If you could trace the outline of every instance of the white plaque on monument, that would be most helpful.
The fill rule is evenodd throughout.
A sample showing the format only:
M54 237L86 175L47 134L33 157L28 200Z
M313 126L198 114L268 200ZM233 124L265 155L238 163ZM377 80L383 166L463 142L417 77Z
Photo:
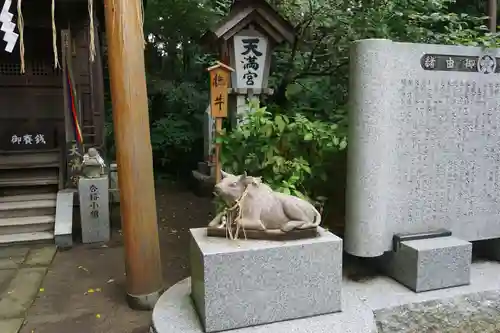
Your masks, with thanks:
M469 241L500 238L500 66L500 50L486 50L476 47L412 44L373 39L354 42L351 55L351 70L348 166L347 208L345 246L346 251L356 256L371 257L380 255L392 249L393 234L429 232L442 228L452 231L454 237Z
M257 36L238 35L234 37L235 66L236 84L236 88L262 88L264 75L265 62L267 58L268 46L268 41L267 37Z

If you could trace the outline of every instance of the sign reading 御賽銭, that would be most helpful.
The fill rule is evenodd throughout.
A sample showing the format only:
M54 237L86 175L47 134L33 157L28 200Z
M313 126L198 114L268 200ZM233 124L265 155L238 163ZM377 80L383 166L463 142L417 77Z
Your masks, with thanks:
M54 134L50 132L41 130L32 130L12 129L11 131L7 131L0 135L0 150L38 150L55 148L55 141Z

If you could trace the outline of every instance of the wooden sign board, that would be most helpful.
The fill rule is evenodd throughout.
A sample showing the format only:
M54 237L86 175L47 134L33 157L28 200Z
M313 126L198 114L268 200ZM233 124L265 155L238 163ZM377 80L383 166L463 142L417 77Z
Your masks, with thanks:
M228 89L230 86L230 74L233 70L232 68L223 64L219 62L217 64L207 69L210 73L210 108L212 117L217 118L226 118L228 114Z
M13 129L8 131L7 131L0 136L0 150L8 150L12 151L21 150L39 150L52 149L56 147L55 137L55 133L45 130L47 129L33 130Z
M210 97L211 101L210 104L211 116L215 119L216 131L216 135L219 135L222 129L222 118L226 118L228 114L228 89L230 86L230 73L234 71L232 68L218 61L217 64L207 69L210 74ZM220 162L220 144L215 144L215 179L217 184L220 180L221 167Z

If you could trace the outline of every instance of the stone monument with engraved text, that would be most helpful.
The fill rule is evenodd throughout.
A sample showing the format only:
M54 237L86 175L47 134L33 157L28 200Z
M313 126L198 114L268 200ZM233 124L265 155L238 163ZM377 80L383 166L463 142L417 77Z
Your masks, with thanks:
M494 240L500 238L500 147L500 66L500 49L487 50L476 47L413 44L374 39L357 41L352 49L350 94L351 98L348 169L347 217L345 245L346 251L356 256L373 257L389 253L395 265L388 271L414 290L421 291L469 283L471 248L469 241ZM408 265L405 273L395 266ZM407 259L412 256L416 259L411 265ZM499 246L493 246L493 252L498 251Z

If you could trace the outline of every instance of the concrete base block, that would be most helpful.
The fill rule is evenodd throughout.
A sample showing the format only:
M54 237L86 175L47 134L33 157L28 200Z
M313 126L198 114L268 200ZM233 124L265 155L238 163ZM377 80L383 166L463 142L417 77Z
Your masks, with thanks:
M470 284L470 269L472 257L472 243L465 241L450 236L436 238L405 241L401 242L398 251L386 254L382 259L389 275L396 280L416 292L420 292Z
M58 248L62 250L64 250L71 249L73 246L73 242L72 235L55 235L54 237L54 241Z
M73 244L72 236L73 226L73 212L74 198L76 190L72 189L65 189L61 190L57 193L55 225L54 235L55 243L58 247L65 248L71 248Z
M206 228L190 229L192 238L190 253L192 280L192 298L206 332L213 332L336 312L341 311L342 249L342 239L320 228L320 236L316 238L288 241L240 240L232 241L228 239L211 237L206 237Z

